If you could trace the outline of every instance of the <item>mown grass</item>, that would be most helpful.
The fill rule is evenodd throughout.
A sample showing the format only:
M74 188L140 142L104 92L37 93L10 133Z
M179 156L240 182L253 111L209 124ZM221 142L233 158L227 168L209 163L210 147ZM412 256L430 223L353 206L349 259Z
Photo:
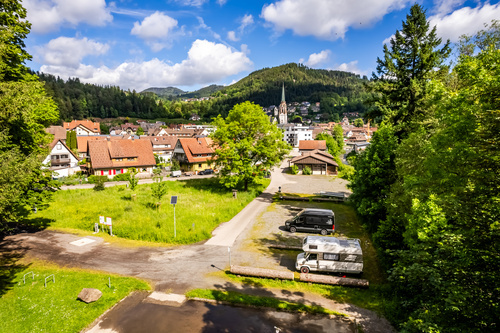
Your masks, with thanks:
M386 307L384 296L387 290L385 285L371 285L366 289L341 286L335 286L294 281L274 279L259 278L239 276L227 272L222 274L229 280L254 287L263 288L281 289L293 292L313 293L338 302L352 304L362 308L374 311L379 314L384 315Z
M239 191L236 200L232 196L232 191L222 187L218 184L215 178L181 181L167 181L168 192L162 199L158 211L156 206L157 200L153 198L150 184L140 185L133 191L123 186L108 187L103 191L94 191L90 189L80 190L66 190L55 193L54 200L46 210L41 210L23 222L37 226L42 221L51 228L60 229L76 229L90 232L94 230L94 223L99 222L99 216L111 217L113 225L113 234L121 238L144 241L174 244L184 244L195 243L210 238L212 230L223 222L228 221L265 189L271 180L264 179L263 183L250 187L248 192ZM176 229L176 237L174 237L174 209L169 200L172 195L178 196L178 201L175 207Z
M55 265L37 261L33 263L26 269L17 274L12 288L5 293L0 299L0 332L79 332L90 324L107 310L131 292L137 290L147 290L151 289L150 285L144 281L136 279L86 270L62 268ZM77 299L78 295L83 288L97 288L104 294L98 301L87 304ZM44 288L44 278L52 274L56 277L54 284L50 278ZM25 284L23 282L23 275L30 271L34 273L34 281L31 275L26 275ZM111 280L111 289L108 285L109 276Z
M282 311L298 312L314 314L323 314L345 316L344 314L318 306L312 306L299 303L294 303L277 299L276 298L250 295L232 291L227 291L207 289L195 289L186 293L187 298L198 298L209 299L232 304L251 306L271 308Z

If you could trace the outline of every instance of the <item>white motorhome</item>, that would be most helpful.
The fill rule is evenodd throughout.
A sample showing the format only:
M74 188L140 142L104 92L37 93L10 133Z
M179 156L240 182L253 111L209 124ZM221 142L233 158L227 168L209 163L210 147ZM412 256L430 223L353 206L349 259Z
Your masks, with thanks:
M311 271L327 272L350 273L354 273L361 274L363 270L363 256L359 239L341 239L333 237L315 236L308 236L304 238L302 249L306 252L298 254L296 264L296 269L303 273L308 273Z

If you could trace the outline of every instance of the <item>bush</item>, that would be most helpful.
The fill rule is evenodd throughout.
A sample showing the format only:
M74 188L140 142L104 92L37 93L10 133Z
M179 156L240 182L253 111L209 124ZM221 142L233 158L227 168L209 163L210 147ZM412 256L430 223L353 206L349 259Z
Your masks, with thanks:
M105 189L104 183L108 180L107 176L96 176L95 181L95 185L93 189L96 191L101 191Z
M312 171L310 167L306 166L303 169L302 174L305 175L311 175L312 173Z
M116 175L115 175L113 179L113 181L129 181L130 179L130 174L128 173L124 173Z
M298 170L299 170L298 166L294 164L295 165L292 165L291 169L291 173L294 175L298 174Z

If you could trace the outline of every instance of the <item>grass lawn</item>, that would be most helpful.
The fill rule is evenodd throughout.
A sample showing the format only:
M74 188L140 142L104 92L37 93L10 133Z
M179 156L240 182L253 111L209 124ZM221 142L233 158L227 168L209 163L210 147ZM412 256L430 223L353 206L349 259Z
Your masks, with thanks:
M99 216L111 217L113 225L113 234L121 238L144 241L174 244L185 244L194 243L211 238L211 233L220 223L228 221L265 189L269 185L270 179L264 179L262 184L251 186L248 192L239 191L236 200L232 196L232 191L220 186L215 178L181 181L166 181L168 189L167 194L163 197L158 212L156 204L157 200L153 198L150 184L140 185L133 191L123 186L116 186L107 188L103 191L95 191L91 189L79 190L66 190L55 193L54 200L47 209L39 210L37 214L33 214L25 223L54 229L83 230L91 233L94 229L94 223L99 222ZM176 237L174 237L174 209L169 200L174 195L178 196L178 201L175 207L176 229ZM136 195L134 199L132 194Z
M77 269L69 269L42 262L34 262L25 270L18 272L13 282L13 286L0 299L0 332L78 332L86 327L107 310L134 290L150 290L149 284L138 279ZM98 301L87 304L77 299L78 294L84 288L97 288L104 294ZM54 284L51 278L47 280L47 287L44 287L44 278L52 274L56 277ZM25 276L25 285L23 282L23 275L29 272L34 272L34 281L31 274ZM108 277L111 277L111 289L108 285Z
M195 289L188 292L186 296L190 298L199 298L210 299L233 304L271 308L282 311L300 312L314 314L329 314L341 316L345 316L346 315L330 310L326 309L320 306L311 306L299 303L295 303L284 301L271 297L256 296L230 291L226 291L207 289Z

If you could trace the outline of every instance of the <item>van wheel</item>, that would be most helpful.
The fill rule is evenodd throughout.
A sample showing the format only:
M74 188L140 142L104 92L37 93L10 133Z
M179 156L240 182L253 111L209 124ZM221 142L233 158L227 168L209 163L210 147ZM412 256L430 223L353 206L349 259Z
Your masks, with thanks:
M309 267L305 266L301 267L300 271L302 272L300 273L305 273L305 274L309 273L310 269L309 271Z
M325 229L321 229L320 234L324 236L328 234L327 230Z
M297 227L292 227L294 226L290 227L290 231L291 233L295 233L297 229L295 228Z

